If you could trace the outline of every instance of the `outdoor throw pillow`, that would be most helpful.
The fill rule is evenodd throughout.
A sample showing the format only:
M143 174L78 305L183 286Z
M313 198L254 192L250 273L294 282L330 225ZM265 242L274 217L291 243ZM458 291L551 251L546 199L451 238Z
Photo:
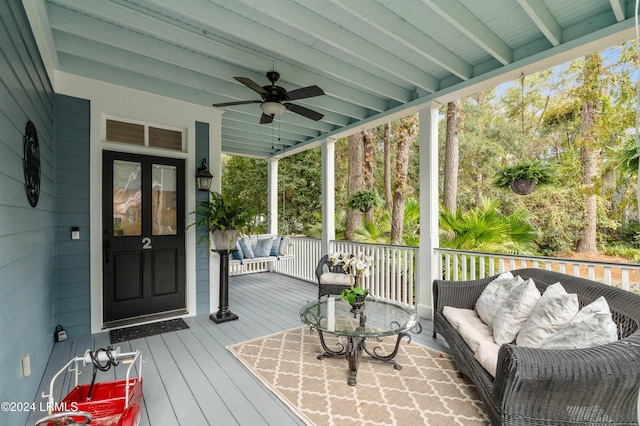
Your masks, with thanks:
M506 272L501 274L487 285L476 302L475 309L481 319L491 328L497 308L505 301L513 287L524 280L520 276L514 277L511 272Z
M244 238L240 238L238 241L242 250L244 257L244 258L251 259L255 258L255 257L250 241Z
M237 239L235 247L236 251L232 251L232 255L234 259L238 260L242 260L244 257L244 255L241 247L238 240Z
M541 297L539 290L537 289L533 280L529 278L512 289L504 303L499 307L493 320L493 334L495 342L499 345L515 342L517 334L518 334L537 304Z
M280 242L280 245L278 253L280 256L284 256L288 254L289 237L287 236L283 236Z
M262 238L257 240L255 248L253 250L255 257L269 257L273 243L273 238L271 237L269 238Z
M547 288L518 335L516 339L516 344L522 346L542 348L549 338L575 317L579 310L579 304L577 294L573 293L571 294L567 293L560 283L555 283Z
M573 319L547 340L543 347L545 349L575 349L592 347L606 344L614 342L618 340L617 329L616 325L612 318L610 310L605 298L602 296L590 304L582 308Z
M279 256L279 250L283 237L279 236L273 239L273 243L270 252L270 256Z

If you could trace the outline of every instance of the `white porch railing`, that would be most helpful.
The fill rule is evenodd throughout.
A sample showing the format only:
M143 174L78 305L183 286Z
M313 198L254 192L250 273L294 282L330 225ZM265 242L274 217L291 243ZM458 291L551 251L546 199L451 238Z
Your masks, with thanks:
M442 278L449 280L474 280L494 275L509 270L524 268L537 268L551 270L600 282L627 290L636 293L640 292L640 264L618 263L536 256L510 255L438 248L436 252L440 253L438 270L442 271Z
M375 296L414 306L415 302L417 247L375 244L341 241L331 241L331 252L363 253L373 257L374 264L370 276L365 278L364 286ZM322 255L321 243L319 239L303 237L293 237L292 241L293 259L286 262L276 262L273 271L311 282L317 282L315 271L318 262Z

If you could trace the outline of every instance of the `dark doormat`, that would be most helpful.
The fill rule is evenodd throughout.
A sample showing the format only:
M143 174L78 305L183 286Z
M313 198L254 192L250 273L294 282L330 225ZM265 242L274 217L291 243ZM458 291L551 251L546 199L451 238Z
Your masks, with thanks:
M143 338L168 332L190 328L184 321L185 320L179 318L153 323L110 330L110 339L112 344L135 339Z

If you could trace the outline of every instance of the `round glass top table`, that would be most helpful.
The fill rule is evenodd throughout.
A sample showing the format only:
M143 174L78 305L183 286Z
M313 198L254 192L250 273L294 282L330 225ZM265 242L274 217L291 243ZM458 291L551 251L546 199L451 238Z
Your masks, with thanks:
M321 344L324 352L317 356L318 360L327 357L345 356L349 364L349 372L348 384L353 386L357 384L356 376L362 352L364 352L373 359L393 364L395 369L402 368L394 359L398 351L401 339L405 337L411 340L408 330L420 333L421 328L417 311L411 307L386 300L370 297L366 298L364 308L361 313L352 313L352 306L338 297L329 296L310 302L300 310L300 317L303 322L318 332ZM378 342L385 336L397 336L394 348L390 353L383 352ZM334 350L328 347L323 333L346 337L346 344L338 342ZM366 346L367 339L376 341L376 345L371 349Z

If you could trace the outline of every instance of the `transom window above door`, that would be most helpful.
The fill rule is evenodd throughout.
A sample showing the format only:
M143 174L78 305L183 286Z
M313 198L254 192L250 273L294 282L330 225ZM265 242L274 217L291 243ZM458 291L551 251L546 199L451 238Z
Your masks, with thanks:
M178 151L184 151L184 132L180 130L156 127L146 124L128 122L111 119L106 119L106 141L153 148L157 148Z

